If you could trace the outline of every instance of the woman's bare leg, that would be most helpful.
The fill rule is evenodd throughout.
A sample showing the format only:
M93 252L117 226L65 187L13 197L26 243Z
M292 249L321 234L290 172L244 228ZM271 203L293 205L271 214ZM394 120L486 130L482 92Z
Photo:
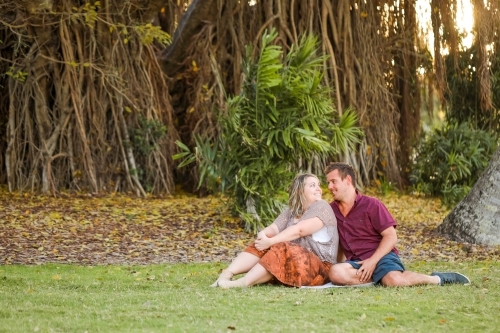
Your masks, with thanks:
M245 252L241 252L232 262L227 269L229 271L234 275L236 275L249 272L260 260L259 257L251 253Z
M245 276L237 280L233 281L225 280L221 280L217 282L219 287L226 289L236 287L248 287L253 285L258 284L264 283L270 281L274 276L268 272L262 265L257 263Z
M259 262L260 258L253 254L246 252L241 252L232 262L227 269L223 270L217 280L211 286L216 288L218 281L230 281L233 275L236 275L248 272Z

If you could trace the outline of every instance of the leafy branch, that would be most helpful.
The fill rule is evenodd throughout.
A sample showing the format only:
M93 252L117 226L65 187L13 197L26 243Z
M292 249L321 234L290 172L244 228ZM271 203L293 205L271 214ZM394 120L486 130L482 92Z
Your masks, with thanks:
M323 57L318 56L317 39L313 36L303 37L297 46L293 46L284 59L281 47L273 44L277 36L276 30L264 34L261 41L261 49L257 59L251 59L252 47L247 47L244 68L245 77L241 94L227 99L227 112L220 112L218 120L221 130L220 136L211 142L195 136L196 149L192 154L187 146L177 142L182 151L173 158L182 160L180 167L196 161L200 178L199 186L204 186L213 191L227 192L233 200L233 208L245 222L247 230L256 231L272 221L281 210L287 197L286 188L295 173L300 172L298 160L326 159L356 145L363 134L356 125L357 119L352 111L346 111L336 124L336 114L330 95L330 89L321 85Z

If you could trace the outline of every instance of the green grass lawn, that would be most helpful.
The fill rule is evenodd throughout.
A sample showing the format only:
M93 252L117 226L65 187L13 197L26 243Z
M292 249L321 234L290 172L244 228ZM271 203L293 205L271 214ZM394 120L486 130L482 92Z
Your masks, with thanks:
M433 270L456 270L468 275L473 283L469 286L428 286L404 288L355 288L299 289L268 285L239 289L224 290L209 287L225 264L188 264L133 266L83 266L50 264L35 266L5 265L0 267L0 332L269 332L498 332L500 323L500 264L496 262L454 263L434 263L414 262L406 268L427 274Z

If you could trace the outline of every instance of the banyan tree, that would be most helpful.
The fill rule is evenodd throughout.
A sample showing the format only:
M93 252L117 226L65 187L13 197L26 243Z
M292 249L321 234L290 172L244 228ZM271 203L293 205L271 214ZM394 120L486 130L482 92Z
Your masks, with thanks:
M173 76L177 73L177 82L171 91L174 109L189 111L181 112L186 129L198 131L207 128L212 129L209 116L214 105L221 105L220 93L222 85L229 94L238 93L241 85L241 64L246 44L257 44L265 29L275 27L279 34L278 41L286 50L298 43L301 36L311 34L321 37L321 53L329 56L324 62L324 83L332 88L332 102L340 114L350 107L355 109L366 137L359 149L359 153L352 152L341 157L354 165L360 172L363 181L367 182L381 176L400 185L404 183L410 148L418 133L419 125L419 96L416 69L419 64L415 48L417 29L414 5L410 2L397 2L328 1L225 1L210 0L193 2L187 11L189 19L181 22L176 32L179 42L166 49L161 58L167 75ZM190 49L188 53L179 52L177 48ZM164 17L167 26L170 18ZM195 98L182 99L187 95ZM208 124L199 128L201 123ZM184 75L178 75L179 69Z
M0 38L2 79L1 83L2 182L7 182L9 189L56 191L61 188L70 188L93 192L105 190L131 190L143 196L147 191L170 192L173 186L171 154L177 133L174 127L174 117L168 94L167 77L161 70L155 53L157 46L168 43L169 35L150 23L160 8L161 1L66 1L2 1Z
M446 69L441 50L447 48L451 54L459 51L459 37L456 30L456 0L425 0L431 13L434 33L434 63L429 61L428 45L419 26L415 1L299 0L193 0L104 0L100 1L66 0L0 0L0 182L7 184L10 190L38 190L55 192L64 188L91 191L132 191L138 194L173 192L174 183L197 183L195 170L177 170L171 155L176 153L176 139L193 146L193 134L211 138L219 132L214 112L225 108L226 98L241 92L243 59L246 45L253 44L257 50L263 33L272 27L279 33L276 42L285 50L298 43L302 35L319 36L321 54L325 54L323 84L332 88L331 99L339 115L349 108L355 110L365 135L357 151L349 151L342 156L331 156L351 162L359 172L363 183L382 177L402 187L406 182L412 148L419 134L421 101L430 100L429 93L434 92L445 101L447 95ZM481 97L484 110L494 110L489 83L490 75L487 48L498 36L498 24L489 29L486 24L495 20L496 3L474 0L475 15L485 18L476 20ZM418 74L420 68L426 68L425 77Z

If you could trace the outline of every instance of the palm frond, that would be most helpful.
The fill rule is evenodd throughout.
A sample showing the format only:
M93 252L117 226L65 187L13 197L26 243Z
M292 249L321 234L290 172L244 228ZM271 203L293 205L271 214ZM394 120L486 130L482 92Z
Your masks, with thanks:
M347 147L352 147L358 142L361 131L356 126L356 116L349 111L335 124L335 112L329 89L321 84L323 58L318 55L317 38L310 36L301 38L299 45L293 47L284 59L281 47L273 44L278 33L274 29L269 32L265 32L261 40L261 47L257 59L252 59L252 48L248 47L244 63L244 80L241 93L227 100L227 112L220 116L221 136L213 142L203 142L200 138L196 139L200 182L214 190L219 189L228 191L234 200L234 208L245 221L248 230L254 230L273 221L286 199L284 192L294 174L298 172L297 158L323 160Z

